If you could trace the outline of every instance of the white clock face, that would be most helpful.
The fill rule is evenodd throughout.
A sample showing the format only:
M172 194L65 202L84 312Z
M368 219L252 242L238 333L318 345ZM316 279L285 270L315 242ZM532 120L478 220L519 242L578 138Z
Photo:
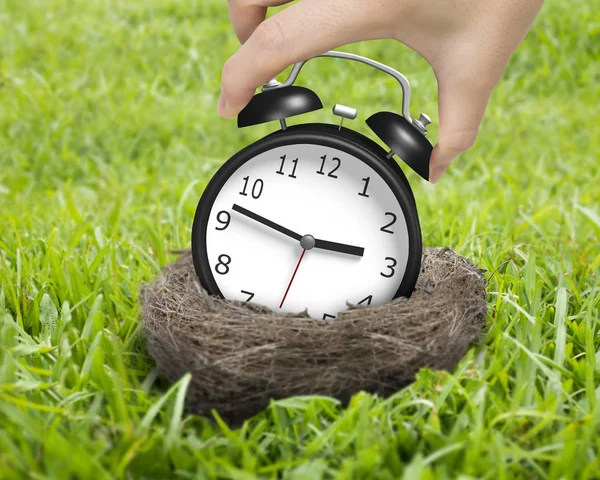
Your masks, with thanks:
M390 301L398 291L407 266L409 249L407 223L397 198L387 183L375 170L355 156L333 148L312 144L293 144L271 149L245 162L225 182L214 200L207 224L205 246L211 273L224 298L257 303L278 312L298 313L306 310L310 317L320 319L336 318L338 313L348 308L348 304L377 305Z

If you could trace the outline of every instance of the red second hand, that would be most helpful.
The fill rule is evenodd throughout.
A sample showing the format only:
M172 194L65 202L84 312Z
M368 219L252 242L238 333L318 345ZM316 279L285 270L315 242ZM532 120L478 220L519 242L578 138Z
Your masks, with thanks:
M279 308L282 308L284 302L286 298L294 279L305 253L306 253L306 249L304 249L301 254L294 271L290 281L288 285L282 300L281 301Z

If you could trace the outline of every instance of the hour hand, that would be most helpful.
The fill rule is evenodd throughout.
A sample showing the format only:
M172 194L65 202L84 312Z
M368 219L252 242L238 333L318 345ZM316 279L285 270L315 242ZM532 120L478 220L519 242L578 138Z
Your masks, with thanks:
M358 256L362 257L364 253L364 248L340 243L332 242L324 240L316 239L315 242L315 248L337 252L352 255Z
M302 237L302 236L278 224L247 209L236 204L233 204L232 209L237 212L266 226L294 239L299 241Z

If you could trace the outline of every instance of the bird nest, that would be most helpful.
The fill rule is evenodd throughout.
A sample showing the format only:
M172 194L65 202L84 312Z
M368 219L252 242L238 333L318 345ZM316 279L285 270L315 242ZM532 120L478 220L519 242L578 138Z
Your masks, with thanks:
M237 424L265 408L271 399L314 394L332 396L346 403L352 395L362 390L384 396L390 395L411 382L421 367L451 371L480 333L486 321L485 279L481 270L452 250L427 248L424 252L420 275L411 299L400 298L381 306L356 307L339 314L337 320L317 320L297 315L282 315L252 304L225 300L208 295L197 281L190 252L186 252L164 270L159 278L142 287L142 325L149 352L155 358L160 373L170 381L175 381L187 372L191 372L192 379L188 392L188 410L206 416L214 409L231 424Z

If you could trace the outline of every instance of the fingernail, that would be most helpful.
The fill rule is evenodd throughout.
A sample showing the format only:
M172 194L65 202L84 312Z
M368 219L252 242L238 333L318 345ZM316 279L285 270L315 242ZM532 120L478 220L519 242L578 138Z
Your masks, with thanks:
M231 114L229 106L227 101L223 93L221 93L218 102L218 114L223 118L228 119L233 118L233 115Z

